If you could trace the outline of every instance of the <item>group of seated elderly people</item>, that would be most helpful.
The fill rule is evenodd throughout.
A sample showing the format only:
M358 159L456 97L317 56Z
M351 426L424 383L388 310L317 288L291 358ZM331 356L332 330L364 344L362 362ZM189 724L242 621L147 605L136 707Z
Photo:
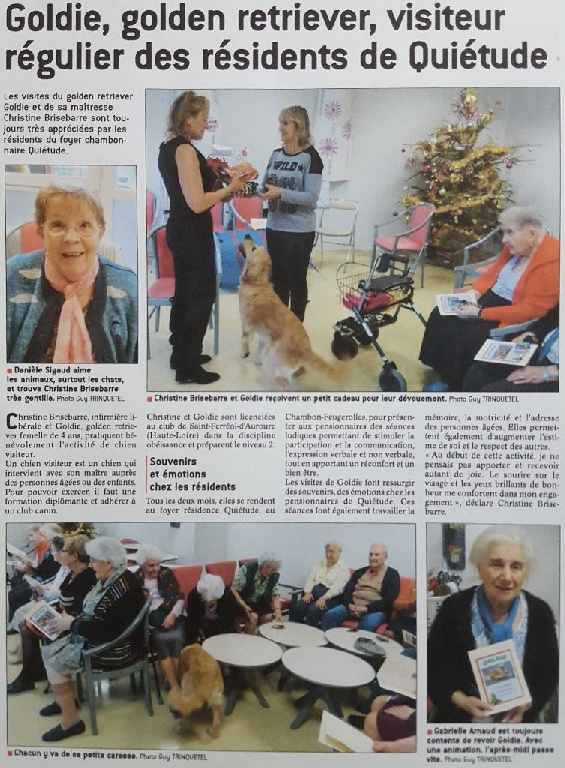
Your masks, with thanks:
M152 629L152 642L168 687L172 690L180 686L177 675L179 654L185 644L201 642L208 637L243 627L246 632L253 634L259 624L282 618L279 578L280 561L273 553L265 552L258 559L241 565L231 586L226 586L220 576L205 573L187 596L183 594L173 569L163 564L166 555L155 545L141 545L135 554L136 566L129 568L125 547L113 537L88 538L83 533L62 537L58 525L31 529L29 536L37 550L29 561L22 564L13 579L14 600L10 604L11 631L19 632L20 646L11 653L11 663L22 663L22 671L8 687L8 695L34 689L36 681L47 679L56 700L39 711L43 717L60 715L62 721L43 735L43 741L58 741L85 732L85 725L79 716L74 691L74 676L82 667L82 651L118 637L140 612L147 599L151 595L149 619ZM336 626L348 617L357 619L361 628L374 629L384 621L399 590L399 574L386 565L387 551L382 543L370 546L369 565L350 574L349 568L341 559L341 546L332 542L325 545L325 558L316 565L307 581L303 598L292 606L290 618L327 629ZM23 589L21 575L25 570L39 577L40 566L47 560L53 563L49 591L57 593L59 613L54 628L59 635L51 642L41 637L26 617L33 604L31 590L16 603L15 596ZM97 659L104 666L122 666L136 655L135 638L112 648ZM47 587L33 586L46 597Z

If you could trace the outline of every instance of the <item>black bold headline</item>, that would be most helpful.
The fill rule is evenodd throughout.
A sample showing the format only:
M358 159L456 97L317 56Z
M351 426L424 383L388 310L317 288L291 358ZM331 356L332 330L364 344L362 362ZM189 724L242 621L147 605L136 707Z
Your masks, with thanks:
M20 70L35 73L38 79L49 80L64 71L116 71L131 65L142 71L188 70L192 66L208 71L287 71L344 70L352 66L367 71L392 70L399 64L405 63L418 74L426 71L513 70L539 70L547 66L548 55L545 49L520 38L512 46L496 46L497 36L509 22L506 9L453 9L449 4L434 2L432 7L418 7L413 1L394 9L315 9L294 1L291 8L234 9L228 13L218 9L192 9L186 2L156 3L150 8L123 11L121 18L120 34L125 47L105 48L92 41L109 35L110 27L103 14L81 2L70 2L61 7L52 3L42 4L40 9L16 1L7 5L4 18L6 31L19 36L17 46L4 49L6 71ZM299 33L304 41L308 34L337 33L341 44L355 33L355 49L327 45L299 48L287 47L278 39L265 40L265 34ZM413 38L400 49L381 46L376 35L384 30L389 35L396 32L409 33ZM159 47L157 33L179 33L179 37L190 38L190 47ZM45 33L69 33L69 45L61 48L43 48ZM439 46L432 44L431 36L433 32L454 33L454 39ZM212 32L222 38L220 43L210 48L206 40ZM367 42L359 46L359 33ZM253 33L261 33L260 39L253 39ZM245 40L244 48L234 40ZM374 17L380 13L379 25Z

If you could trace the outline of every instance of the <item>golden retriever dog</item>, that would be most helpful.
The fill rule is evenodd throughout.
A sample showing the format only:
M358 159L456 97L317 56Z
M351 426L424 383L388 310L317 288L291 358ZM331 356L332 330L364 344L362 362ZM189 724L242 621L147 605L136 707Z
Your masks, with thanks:
M239 290L239 307L242 326L242 357L248 357L250 340L254 334L258 337L257 364L262 364L264 369L277 383L280 389L284 391L288 390L293 377L304 368L312 368L332 378L340 378L340 372L325 361L312 350L307 332L302 323L282 302L276 294L269 279L272 267L270 256L264 248L257 245L250 236L246 235L242 242L240 249L245 259Z
M179 673L180 689L173 690L169 693L168 702L171 708L181 713L180 732L185 733L190 730L190 713L206 705L212 709L213 720L207 731L214 738L218 738L223 720L224 700L224 685L219 663L198 644L191 644L182 650L179 659Z

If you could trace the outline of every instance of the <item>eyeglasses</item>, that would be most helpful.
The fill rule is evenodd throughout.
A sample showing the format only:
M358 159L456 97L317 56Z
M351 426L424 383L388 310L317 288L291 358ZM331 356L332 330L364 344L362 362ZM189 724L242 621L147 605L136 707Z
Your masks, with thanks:
M54 221L52 222L47 222L44 226L46 232L53 237L62 237L72 228L81 239L89 239L99 235L100 227L97 223L89 221L85 221L75 224L65 224L59 221Z

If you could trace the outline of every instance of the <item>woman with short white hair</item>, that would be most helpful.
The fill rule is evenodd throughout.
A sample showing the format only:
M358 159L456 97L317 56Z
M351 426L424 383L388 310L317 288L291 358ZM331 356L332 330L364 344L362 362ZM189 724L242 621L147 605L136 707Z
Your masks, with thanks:
M332 541L325 544L325 558L319 561L312 570L305 584L303 597L290 605L289 616L290 621L307 624L316 628L320 625L323 613L341 603L340 596L350 577L349 566L341 559L342 549L340 544Z
M455 310L455 315L440 315L437 308L433 309L427 324L419 356L420 361L434 370L440 379L424 387L424 391L437 392L462 389L464 378L482 344L488 339L491 330L534 320L547 314L559 301L560 243L545 231L542 217L530 207L510 207L500 215L503 248L495 261L484 270L466 292L469 296Z
M43 734L42 741L53 742L84 733L86 728L78 713L74 695L74 675L82 669L82 655L84 650L115 639L125 630L139 613L146 601L140 581L126 567L127 557L125 547L112 537L101 537L88 542L85 548L98 581L86 596L81 613L77 617L64 613L56 620L55 628L60 634L56 640L41 650L48 678L56 699L55 703L44 707L40 712L41 716L61 715L61 723ZM106 666L122 667L133 659L137 651L134 642L127 640L96 658Z
M200 643L209 637L234 631L237 612L237 605L231 589L225 585L221 577L213 574L204 573L193 590L189 594L187 600L187 644Z
M470 552L470 562L477 568L480 584L447 597L439 610L428 637L428 693L434 704L433 722L481 722L490 716L491 705L480 698L469 659L469 651L501 642L513 641L532 699L530 706L516 706L504 714L503 721L508 723L533 722L556 688L559 674L558 649L554 616L546 602L522 588L532 570L534 559L531 544L523 529L507 525L498 525L484 529L476 539Z
M178 659L185 642L184 596L173 569L162 565L165 556L158 546L149 544L142 544L138 549L135 557L140 567L135 574L142 585L152 597L149 620L153 628L152 642L166 680L166 687L171 690L179 686L178 679Z

